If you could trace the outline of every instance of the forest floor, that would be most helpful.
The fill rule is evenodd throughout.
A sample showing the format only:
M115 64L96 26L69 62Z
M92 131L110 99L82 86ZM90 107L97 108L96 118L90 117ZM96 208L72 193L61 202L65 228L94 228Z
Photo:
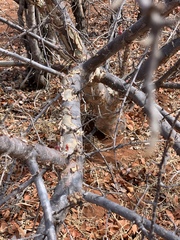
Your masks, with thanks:
M141 108L132 102L128 102L124 114L126 122L126 130L117 136L116 144L126 144L121 148L115 150L106 150L94 154L86 159L84 171L84 189L101 195L103 193L109 199L136 212L148 219L152 219L152 203L155 197L158 174L159 170L158 165L162 158L165 142L161 136L154 152L149 155L144 144L131 145L132 142L145 142L149 137L149 123ZM38 120L32 130L28 132L27 130L33 119L42 109L49 99L54 98L61 86L58 78L53 78L47 89L39 90L22 90L17 87L19 83L22 69L17 67L0 68L0 135L6 135L20 138L28 143L35 144L40 138L48 147L57 148L60 137L59 128L61 103L58 101L51 105L45 115ZM83 202L80 206L73 206L59 232L59 238L64 240L73 239L141 239L141 234L136 225L113 213L108 212L102 208L92 204ZM0 207L0 240L20 238L24 239L34 233L42 217L42 213L35 185L33 184ZM163 175L163 184L167 186L162 188L158 205L156 223L169 230L177 229L176 233L180 235L180 184L180 159L171 147L169 151L170 157ZM0 198L6 196L31 176L27 168L16 159L11 159L7 156L2 156L0 163ZM157 102L168 111L176 113L177 109L180 109L180 94L178 90L159 89L157 93ZM0 22L0 46L23 55L19 40L13 37L18 33ZM11 0L1 1L0 16L5 17L12 21L17 21L17 4ZM86 144L85 149L87 153L113 146L113 140L107 137L100 139L99 135L93 137L92 144ZM59 179L59 170L55 167L49 168L43 176L50 197ZM97 35L100 30L102 34L106 20L95 24L92 37L98 38L94 41L95 50L101 48L105 43ZM179 55L176 56L158 69L158 76L172 65ZM139 56L137 43L133 43L130 50L132 55ZM110 64L115 66L115 73L118 73L116 62L112 59ZM129 16L135 12L132 6L128 11ZM129 68L134 64L129 61ZM12 40L14 44L9 44ZM0 60L4 59L1 55Z

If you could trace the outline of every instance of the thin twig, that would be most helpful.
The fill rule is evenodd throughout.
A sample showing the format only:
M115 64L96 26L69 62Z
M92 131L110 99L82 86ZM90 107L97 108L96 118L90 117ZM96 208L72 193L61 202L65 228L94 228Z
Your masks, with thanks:
M36 62L36 61L33 60L19 55L19 54L11 52L2 48L0 48L0 52L3 54L19 60L23 62L25 62L37 69L44 70L42 71L48 72L61 77L62 78L66 77L61 73L51 68Z
M50 106L60 98L62 93L58 93L55 98L48 100L47 104L46 104L37 116L33 119L32 118L32 123L29 125L24 134L25 137L30 131L39 118L44 114L45 114L45 113Z
M22 184L20 185L14 190L4 198L0 200L0 206L1 206L5 203L11 198L16 196L17 194L21 192L31 184L32 184L39 173L36 173L36 174L32 176L32 177ZM45 173L46 169L42 169L44 170L41 170L40 175L43 175Z

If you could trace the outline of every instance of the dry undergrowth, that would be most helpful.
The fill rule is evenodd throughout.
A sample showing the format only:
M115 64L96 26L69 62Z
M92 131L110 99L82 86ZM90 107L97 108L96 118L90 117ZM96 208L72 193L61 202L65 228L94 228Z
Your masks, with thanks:
M115 151L107 150L97 153L86 159L84 171L84 189L93 192L106 195L109 199L121 205L134 210L146 218L151 219L152 215L152 203L156 192L158 165L161 160L165 141L161 138L152 156L146 156L145 146L141 144L134 146L128 145ZM57 148L59 138L59 117L61 113L61 104L59 100L51 106L43 117L39 119L31 131L25 136L26 131L34 116L39 113L48 99L55 97L61 87L58 78L53 78L47 90L30 91L17 89L18 76L23 70L19 68L0 68L0 75L0 112L1 128L0 133L18 137L30 143L34 143L40 140L49 147ZM141 235L136 226L117 215L106 211L102 208L82 201L82 204L72 207L59 234L59 239L141 239ZM42 215L35 186L32 184L23 191L5 203L0 209L0 239L24 238L29 236L36 230ZM173 230L180 227L180 185L180 160L174 151L170 148L170 157L163 175L163 182L164 186L161 191L157 212L157 223L169 230ZM117 139L117 144L147 140L149 136L149 128L148 121L139 106L128 101L125 112L126 130ZM0 163L0 198L9 194L22 183L29 179L30 175L26 167L15 159L11 159L7 156L2 156ZM99 3L95 1L90 10L89 32L92 32L90 40L93 41L92 49L100 49L104 44L106 37L98 37L99 35L106 36L107 26L109 24L107 16L110 12L105 2L100 9ZM120 74L123 68L124 73L130 72L143 51L139 42L134 42L128 50L128 62L125 69L120 66L116 56L110 60L110 65L115 74ZM166 110L172 112L180 108L179 97L179 91L160 89L156 98ZM60 171L54 166L47 169L44 178L50 197L60 176ZM128 1L123 14L125 19L122 23L122 31L134 22L138 13L135 5ZM104 149L112 146L112 140L108 138L100 140L94 137L91 144L86 144L86 153L92 152L100 148ZM0 24L1 43L3 47L14 35L14 31ZM160 67L156 77L160 76L178 57L177 53L166 65ZM15 11L9 12L9 7L13 5L10 0L3 4L4 12L15 19ZM171 31L167 29L162 32L164 43L170 35ZM17 52L23 50L17 45L12 46ZM123 55L127 49L121 52L121 61L123 61ZM100 20L96 18L99 13Z

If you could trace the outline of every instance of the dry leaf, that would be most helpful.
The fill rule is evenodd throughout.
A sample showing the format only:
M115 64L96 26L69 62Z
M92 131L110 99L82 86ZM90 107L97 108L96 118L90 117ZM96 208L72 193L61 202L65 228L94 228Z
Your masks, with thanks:
M174 216L171 211L167 210L166 211L167 216L168 214L169 219L173 221L174 223Z
M2 233L6 232L6 230L8 226L8 224L3 220L1 220L0 223L0 233Z
M176 194L175 196L174 194L173 201L176 207L177 206L179 205L179 198Z
M132 193L134 192L134 188L132 187L127 187L128 191Z
M134 235L137 231L138 229L138 228L136 224L133 224L132 229Z

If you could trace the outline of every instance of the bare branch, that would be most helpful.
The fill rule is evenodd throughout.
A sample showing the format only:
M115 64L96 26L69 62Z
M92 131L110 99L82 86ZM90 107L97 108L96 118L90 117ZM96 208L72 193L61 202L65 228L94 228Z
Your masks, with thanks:
M164 150L161 161L159 165L158 179L157 180L156 192L152 206L153 207L152 218L151 226L150 231L150 235L149 233L150 239L153 239L155 230L156 214L156 212L158 204L160 193L163 179L162 181L162 179L165 168L170 157L168 152L169 148L171 145L171 136L173 129L173 125L170 131L169 130L169 135L166 142ZM173 124L174 125L178 118L180 114L180 110L178 115L177 115Z
M28 155L29 151L31 151L34 147L34 149L36 152L38 161L42 162L43 165L43 162L50 162L56 164L60 165L58 166L63 166L67 164L65 157L63 154L55 150L56 149L49 148L40 144L36 144L35 146L29 145L28 145L24 142L16 138L10 138L7 136L0 136L0 154L4 154L5 153L12 157L16 158L20 160L25 161L26 159L26 155Z
M0 67L6 67L19 66L20 67L25 66L28 64L14 61L0 61Z
M167 83L163 83L161 86L161 88L165 88L174 89L180 89L180 83L176 83L168 82Z
M80 99L77 93L81 90L81 78L79 74L80 69L75 69L63 83L64 90L62 94L62 116L61 130L61 152L66 158L69 163L68 165L62 174L62 178L56 187L55 192L51 200L52 208L54 213L60 224L64 221L67 213L69 202L67 198L71 194L82 191L82 179L84 158L83 153L83 141L82 137L83 133L82 129L81 118ZM45 228L43 219L42 220L36 234L44 234ZM44 239L42 235L42 238L37 237L37 240Z
M146 104L145 108L148 113L150 119L150 123L151 135L149 140L150 144L148 151L152 152L157 142L158 138L159 131L158 116L156 113L155 108L155 99L153 79L153 75L158 65L158 60L161 54L158 50L159 35L161 30L165 25L165 21L164 20L160 15L159 11L156 8L152 9L150 9L154 6L152 4L149 8L150 14L150 21L151 31L149 37L149 38L153 39L151 42L151 47L152 49L151 54L149 58L150 60L149 65L147 70L147 74L144 81L144 89L147 94ZM139 1L140 5L141 1ZM148 11L148 9L145 10Z
M27 30L20 26L2 17L0 17L0 22L2 22L19 31L20 32L22 32L23 33L18 36L21 37L25 35L31 36L33 38L39 41L39 42L43 42L45 46L46 46L54 50L62 56L62 58L67 59L65 60L71 59L76 62L76 59L71 55L64 49L59 45L56 45L42 37L38 35L31 31L35 28L33 27Z
M78 166L77 166L76 162L73 161L69 163L69 164L62 174L62 178L57 185L53 197L52 195L51 204L53 213L54 221L56 224L57 229L64 221L68 212L70 205L68 198L69 195L73 195L76 192L81 192L82 186L82 172L78 170ZM34 239L36 240L43 240L46 228L45 227L44 218L42 218L42 219L39 226L37 230L37 234L41 234L42 235Z
M85 192L83 195L84 199L87 201L102 207L119 215L132 222L135 222L142 232L144 232L145 229L150 230L151 226L151 221L148 220L135 213L134 211L130 210L129 209L119 205L118 204L111 201L104 197L89 192ZM154 232L158 235L165 239L170 240L179 240L179 236L176 235L172 232L168 231L165 229L156 224L154 226Z
M64 74L61 73L49 67L43 65L39 63L38 63L35 61L19 55L15 53L13 53L9 51L2 48L0 48L0 52L13 58L20 60L20 61L28 63L31 67L32 66L37 69L42 70L46 72L52 73L52 74L60 76L62 78L64 78Z
M35 182L37 189L39 197L44 214L46 230L46 234L48 238L48 240L57 240L55 228L53 222L52 210L49 198L48 199L48 194L41 175L39 174L38 174L35 179ZM36 155L37 155L36 151L32 150L28 155L27 163L29 168L32 175L39 173L39 170L38 165L36 161Z
M180 50L180 39L179 37L175 39L174 39L170 42L165 45L159 50L160 52L159 57L157 59L157 66L158 66L163 63L164 63L172 56ZM142 65L142 66L137 76L136 81L140 81L144 79L146 77L149 67L149 66L151 62L151 57L149 57ZM176 67L180 66L179 65L179 62L177 62L177 66L175 66L172 70L174 71Z
M175 130L180 131L180 121L176 120L175 122L175 117L174 117L169 113L162 108L158 105L156 103L156 107L159 111L161 113L171 126L174 124L174 129L177 129Z
M87 73L91 73L92 72L98 67L103 64L106 60L112 56L117 52L122 49L127 45L129 44L138 37L138 36L143 34L148 31L149 27L148 22L148 17L144 16L135 23L128 29L124 31L121 35L118 36L112 41L95 54L95 56L94 56L88 60L83 64L83 68ZM167 16L175 7L179 5L179 1L174 1L168 4L168 5L162 13L162 16Z
M175 73L178 72L180 65L180 59L178 59L178 61L164 74L161 78L156 81L155 81L154 85L155 83L156 88L160 88L162 86L163 88L163 82L166 81L167 81L168 77L169 77Z

